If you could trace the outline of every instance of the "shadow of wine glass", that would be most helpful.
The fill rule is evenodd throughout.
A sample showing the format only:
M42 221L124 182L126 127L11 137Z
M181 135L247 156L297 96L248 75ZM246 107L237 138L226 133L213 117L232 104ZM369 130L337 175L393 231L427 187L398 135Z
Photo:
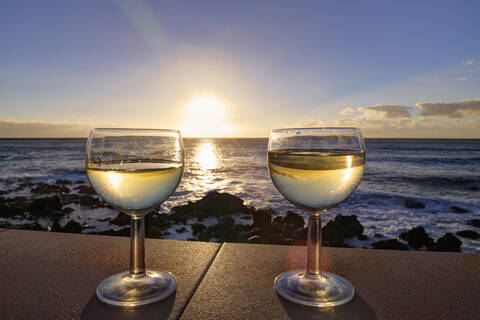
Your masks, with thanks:
M108 305L100 301L94 293L83 309L79 319L85 320L108 319L167 319L172 311L176 296L176 292L168 298L151 304L135 307L121 307Z
M277 294L282 306L290 318L296 320L304 319L313 320L347 319L377 320L377 318L375 314L368 304L356 293L353 300L346 304L335 307L321 308L304 306L289 301L285 299Z

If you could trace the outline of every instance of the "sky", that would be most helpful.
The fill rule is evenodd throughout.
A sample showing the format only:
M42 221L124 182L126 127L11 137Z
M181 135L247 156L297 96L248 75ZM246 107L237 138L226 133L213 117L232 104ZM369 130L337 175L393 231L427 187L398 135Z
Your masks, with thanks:
M0 0L0 137L86 137L91 127L179 128L185 136L267 137L272 128L315 126L355 126L361 128L366 137L415 138L480 138L480 1L225 1L70 0L48 1Z

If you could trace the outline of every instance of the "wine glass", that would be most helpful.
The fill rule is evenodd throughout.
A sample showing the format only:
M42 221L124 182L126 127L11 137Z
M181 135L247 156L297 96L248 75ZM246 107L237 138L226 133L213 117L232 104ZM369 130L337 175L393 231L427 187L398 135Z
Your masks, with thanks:
M320 270L321 222L320 214L336 206L346 199L357 187L363 174L365 165L365 148L363 138L359 129L353 128L324 128L298 128L276 129L271 131L268 148L268 165L271 178L276 188L286 199L299 208L309 213L308 225L306 270L294 270L283 273L275 279L275 288L278 294L293 302L309 306L326 307L341 305L351 300L354 295L354 288L348 281L337 275Z
M175 191L182 177L184 166L184 157L183 142L179 131L162 129L93 129L90 133L87 144L86 157L86 171L90 183L99 195L112 206L131 217L130 270L111 276L100 283L96 291L97 297L102 301L108 304L122 306L134 306L148 304L163 299L170 295L176 290L177 282L175 278L171 273L164 271L146 270L145 265L145 251L144 247L145 231L145 224L144 217L154 208L159 206Z

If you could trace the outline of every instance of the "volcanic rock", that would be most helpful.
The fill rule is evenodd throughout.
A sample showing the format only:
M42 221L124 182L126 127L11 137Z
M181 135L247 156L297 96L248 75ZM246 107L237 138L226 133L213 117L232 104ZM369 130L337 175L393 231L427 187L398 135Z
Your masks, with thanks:
M408 247L402 243L395 239L390 239L386 240L381 240L376 242L371 245L375 249L379 249L398 250L408 250Z
M480 234L475 231L471 230L464 230L462 231L457 231L456 234L457 235L464 238L475 239L473 240L480 238Z
M34 199L29 208L29 211L33 214L39 216L47 216L56 213L61 210L62 206L61 200L59 196L55 195L56 196L46 197Z
M173 207L172 211L175 213L173 214L205 217L206 216L220 216L238 213L249 213L249 208L243 205L243 200L233 195L226 193L220 193L214 190L209 192L201 199L195 202L191 202L186 205Z
M406 199L404 202L405 207L407 208L420 209L425 208L425 204L419 201L411 199Z
M469 210L456 206L451 206L450 208L453 212L463 214L461 213L466 213L470 212Z
M259 209L253 212L252 211L253 222L252 226L255 227L265 228L269 226L270 226L271 222L272 212L274 215L275 211L272 209Z
M435 243L433 247L433 251L437 251L456 252L461 252L461 249L462 241L460 240L452 234L450 233L446 233L445 235L438 239Z
M399 238L407 241L409 246L418 250L419 249L423 247L428 247L432 245L433 243L433 239L429 237L424 228L422 227L415 227L417 228L413 228L410 230L406 231L399 234Z
M479 227L480 229L480 219L470 219L472 220L468 220L467 223L469 225L471 225L475 227Z
M73 220L69 220L63 228L61 228L61 232L72 233L81 233L82 229L83 229L81 225L77 222Z
M74 189L78 191L78 193L83 194L89 195L93 195L97 193L95 191L91 186L87 185L79 185L74 188Z
M64 185L71 185L72 183L72 181L70 180L63 179L59 179L57 180L56 180L55 184Z
M329 221L326 226L322 230L322 238L324 243L336 246L341 246L343 243L343 239L362 235L364 228L357 219L356 215L346 216L339 214L333 219Z

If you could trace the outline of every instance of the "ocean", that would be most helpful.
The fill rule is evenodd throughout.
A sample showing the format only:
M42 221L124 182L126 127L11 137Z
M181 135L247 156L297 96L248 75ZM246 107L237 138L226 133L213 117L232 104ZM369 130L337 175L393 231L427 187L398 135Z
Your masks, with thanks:
M365 228L364 233L371 239L363 242L352 239L350 245L360 247L369 245L376 234L388 238L394 238L401 232L421 225L432 238L436 239L448 232L454 233L461 230L480 230L467 224L468 219L480 219L480 140L400 139L366 139L366 169L365 174L357 190L339 206L323 214L325 222L340 213L346 215L354 214ZM186 160L184 176L178 189L160 208L160 212L169 213L172 207L200 199L210 190L230 193L243 199L245 204L259 208L271 208L284 215L288 210L303 214L280 195L270 181L266 161L268 139L201 139L184 139ZM30 176L34 182L54 183L57 179L82 180L88 183L84 171L85 139L0 139L0 183L1 197L31 196L29 189L15 190L15 185L6 182ZM112 228L107 219L117 216L113 209L106 208L90 209L74 206L74 212L65 218L65 222L71 219L100 231ZM463 252L480 252L480 240L461 238ZM408 198L425 204L425 208L407 208L404 203ZM0 223L7 222L14 224L26 223L25 219L0 218ZM180 234L173 232L165 238L186 239L190 236L188 232ZM31 217L44 226L51 225L52 221L42 218ZM465 213L458 213L455 207L465 209Z

